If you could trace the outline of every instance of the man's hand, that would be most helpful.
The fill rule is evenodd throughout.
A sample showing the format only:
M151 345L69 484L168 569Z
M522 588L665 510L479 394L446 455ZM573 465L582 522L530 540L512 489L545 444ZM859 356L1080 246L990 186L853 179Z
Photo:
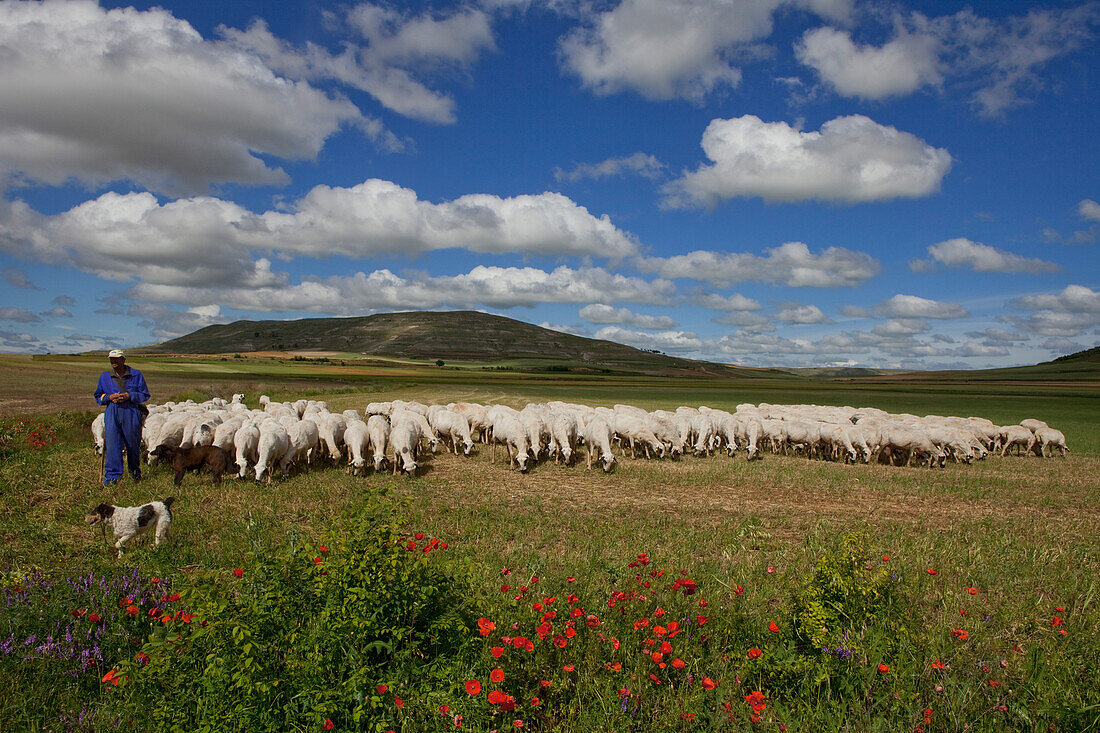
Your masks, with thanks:
M125 401L129 399L129 394L125 392L112 393L114 394L109 395L110 400L115 403L120 403Z

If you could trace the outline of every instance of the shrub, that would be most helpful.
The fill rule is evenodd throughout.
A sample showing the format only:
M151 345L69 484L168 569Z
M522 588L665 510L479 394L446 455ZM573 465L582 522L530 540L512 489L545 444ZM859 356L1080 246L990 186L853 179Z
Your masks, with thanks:
M197 574L181 595L181 611L155 630L143 650L148 664L130 663L119 668L133 683L121 686L124 717L146 721L150 727L193 730L289 730L318 726L328 718L342 727L385 731L399 710L378 692L381 684L410 696L448 673L470 636L471 617L464 604L463 581L447 573L432 558L447 546L435 539L407 540L392 517L378 510L366 510L348 519L345 527L327 534L316 549L296 543L256 552L233 573L210 571Z

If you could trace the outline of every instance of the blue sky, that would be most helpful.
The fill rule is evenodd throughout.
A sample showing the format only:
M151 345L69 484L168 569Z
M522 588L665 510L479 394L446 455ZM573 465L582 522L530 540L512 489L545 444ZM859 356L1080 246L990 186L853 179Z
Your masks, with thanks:
M465 3L183 2L124 3L0 1L0 351L65 352L150 343L230 320L469 308L673 354L757 366L989 367L1041 361L1100 343L1100 156L1097 144L1100 2L899 3L852 0L485 0Z

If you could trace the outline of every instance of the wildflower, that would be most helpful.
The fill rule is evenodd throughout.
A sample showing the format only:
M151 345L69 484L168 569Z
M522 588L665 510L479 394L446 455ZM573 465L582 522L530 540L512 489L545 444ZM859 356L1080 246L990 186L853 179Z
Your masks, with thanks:
M599 627L600 621L598 617L594 615L590 614L586 616L585 624L591 628Z
M394 703L395 706L399 708L403 707L404 703L402 699L399 697L395 696Z
M776 571L774 567L770 567L770 565L767 569L767 573L770 574L774 574Z
M718 685L718 683L705 676L700 684L707 690L711 690L715 689Z
M382 695L386 693L388 689L388 686L384 684L377 684L376 689L378 695Z
M1057 627L1063 625L1064 623L1063 619L1059 616L1054 616L1050 622L1050 627Z
M930 708L925 708L923 711L924 721L925 725L930 725L931 721L934 711Z
M511 697L499 690L492 690L487 697L489 704L502 704L508 701L508 699Z
M541 704L541 700L537 697L533 697L530 701L530 705L533 707L537 707Z
M655 663L659 663L663 661L663 654L659 652L655 652L650 655L652 659Z
M499 683L503 681L505 676L503 670L500 668L494 668L490 674L490 679L495 683Z
M316 566L317 565L321 564L323 561L321 557L318 556L313 558L313 562Z
M517 719L513 721L513 726L516 728L523 728L524 726L524 721L519 719Z
M883 562L888 562L890 559L891 558L887 555L885 555L881 557Z
M649 625L649 618L644 618L638 620L634 622L633 627L635 631L636 631Z
M750 706L755 714L758 714L766 708L766 699L764 695L761 691L755 691L743 697Z
M697 615L696 621L699 625L703 625L710 620L708 616L701 615Z
M439 709L440 713L445 716L449 714L449 706L445 705L441 705Z
M929 568L925 571L930 575L934 575L933 576L938 574L937 571L931 568Z
M966 641L969 637L969 631L962 629L953 629L952 632L955 638L961 641Z
M564 637L555 634L553 641L554 645L559 648L563 649L567 646L568 642Z
M417 532L414 536L414 538L418 541L422 540L426 537L425 536L423 532Z
M474 696L479 695L481 691L481 685L479 681L475 679L466 681L464 687L467 694Z
M942 670L947 668L947 665L938 658L931 664L931 668L934 669Z
M880 674L884 674L890 672L890 667L883 663L878 663L877 669Z
M93 623L99 623L102 619L101 615L96 612L91 612L87 617L89 621Z
M504 652L503 648L499 646L495 646L491 648L490 653L496 658L500 658Z
M779 633L780 629L774 622L769 622L768 628L770 632L775 633Z
M484 617L480 617L478 621L479 632L481 636L486 637L496 628L495 623Z
M562 667L563 671L568 672L573 672L575 668L573 664L567 664Z
M180 600L181 595L177 592L167 596L161 599L162 601L167 602L174 602ZM235 570L234 573L239 578L243 573L243 569L239 569L240 571L240 575Z
M756 659L762 656L762 650L754 647L748 651L748 659Z
M117 670L111 669L105 674L101 680L101 682L110 684L116 687L121 681L122 675Z
M672 651L672 647L669 642L665 641L660 645L660 650L663 654L667 654Z
M143 652L139 652L134 656L143 666L147 665L149 661L148 655Z
M139 612L139 608L133 605L126 606L125 612L130 615L137 615Z
M243 575L243 568L237 568L233 570L233 575L238 578L241 578Z
M687 665L683 660L679 658L675 658L672 663L673 668L678 669L676 670L682 669Z
M545 679L540 681L540 686L547 689L551 687L553 683L549 680L545 680Z
M977 595L978 591L978 589L974 587L969 587L968 586L967 591L970 595Z
M456 714L453 719L453 723L456 728L460 728L464 718L461 714Z
M989 680L988 683L991 688L997 688L1001 686L1001 681L997 680Z
M323 553L327 552L329 549L326 545L322 544L319 548L319 551Z
M334 729L334 724L330 718L326 718L322 726L322 730L327 731Z
M742 585L739 585L735 586L734 591L738 596L742 595L744 591L744 587Z
M570 576L566 578L566 580L568 583L572 583L574 582L576 578L574 576Z
M1056 606L1055 609L1058 612L1063 612L1065 611L1064 607L1060 606Z
M681 714L681 719L687 722L692 722L695 718L695 714L690 712L685 712Z
M612 671L621 671L622 667L621 663L616 662L608 664L608 668Z

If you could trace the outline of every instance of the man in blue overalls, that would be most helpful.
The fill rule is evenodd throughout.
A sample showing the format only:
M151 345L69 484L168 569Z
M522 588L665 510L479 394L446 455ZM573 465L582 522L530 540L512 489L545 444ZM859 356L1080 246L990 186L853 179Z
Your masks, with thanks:
M125 352L116 349L109 352L108 356L112 369L101 374L94 395L98 404L107 406L104 423L105 431L105 459L104 486L115 483L122 477L123 469L122 454L125 449L129 471L134 481L140 481L140 446L143 419L148 410L143 405L150 397L145 380L140 372L125 365Z

